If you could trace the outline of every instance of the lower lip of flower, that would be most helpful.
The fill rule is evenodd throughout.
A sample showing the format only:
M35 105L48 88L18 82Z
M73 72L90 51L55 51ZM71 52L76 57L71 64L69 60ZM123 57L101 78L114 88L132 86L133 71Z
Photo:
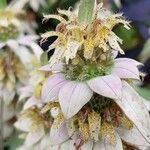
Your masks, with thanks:
M3 41L4 42L10 39L16 39L18 36L19 32L15 26L11 24L12 25L10 25L7 27L0 26L0 41Z

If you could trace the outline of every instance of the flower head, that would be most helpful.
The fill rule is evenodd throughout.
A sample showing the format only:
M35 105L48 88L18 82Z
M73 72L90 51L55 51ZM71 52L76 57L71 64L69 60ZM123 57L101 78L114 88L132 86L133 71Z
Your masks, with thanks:
M69 11L58 10L59 13L68 17L68 20L66 20L59 15L45 15L44 17L44 21L48 19L56 19L60 21L60 24L56 27L56 31L52 31L44 33L42 36L43 39L42 42L46 40L49 37L53 36L57 36L58 37L56 41L49 47L49 49L54 48L55 48L55 50L54 54L51 58L50 61L51 65L63 60L68 64L69 62L70 61L77 57L81 58L81 59L85 58L87 60L91 59L94 61L98 61L102 56L104 60L105 59L109 56L111 52L110 50L111 48L115 50L120 52L122 54L124 53L122 49L120 47L118 43L122 43L122 41L112 30L115 26L119 24L123 24L125 28L129 29L129 22L124 20L122 16L122 14L117 14L113 15L105 9L100 6L97 6L97 8L93 17L92 23L88 25L83 24L79 22L78 23L78 18L73 12Z
M46 15L44 19L55 18L62 22L57 26L56 31L48 32L42 35L43 39L44 40L50 36L56 36L58 37L54 43L48 48L52 49L55 48L55 52L50 59L50 64L42 67L41 70L46 71L52 71L53 73L45 82L42 89L41 96L42 100L46 103L50 103L59 102L64 119L60 120L58 128L50 133L51 140L56 144L66 141L66 137L71 137L75 141L74 145L78 150L85 143L91 143L92 147L102 147L105 149L123 149L123 145L122 141L125 141L125 148L129 145L140 146L149 146L150 140L150 136L148 132L150 129L150 120L148 112L145 107L140 96L136 92L129 83L133 80L140 80L140 73L137 67L142 64L129 58L116 58L118 51L122 54L124 53L118 43L123 41L118 37L117 37L113 31L114 26L120 23L124 25L125 28L129 29L129 23L123 19L121 14L112 14L100 5L98 5L93 17L92 22L88 24L83 23L78 21L78 17L70 11L59 11L59 13L67 16L69 20L65 20L61 16L51 15ZM51 128L54 129L53 125L56 126L54 123ZM133 135L132 139L128 138ZM138 135L139 139L135 140Z
M59 15L46 15L44 19L49 19L51 18L59 20L61 23L57 26L56 31L48 32L42 35L44 41L50 36L56 36L58 37L54 43L50 45L49 49L55 48L55 52L50 59L50 63L40 68L39 70L48 71L52 72L44 83L40 92L43 103L43 106L39 108L35 105L34 110L38 108L38 112L44 121L44 127L48 129L49 144L55 148L74 149L85 149L90 148L95 150L98 149L108 149L113 150L117 149L121 150L124 148L139 147L143 146L148 147L150 144L150 120L148 112L145 108L141 98L129 83L133 80L140 80L140 73L137 67L142 64L132 59L124 58L116 58L118 51L123 54L123 51L117 43L123 41L113 33L113 27L121 22L127 30L129 27L129 23L123 19L121 14L117 14L113 15L99 4L96 9L90 23L83 22L73 13L69 9L69 11L58 10L60 14L67 16L68 20L65 19ZM36 86L38 92L41 87Z

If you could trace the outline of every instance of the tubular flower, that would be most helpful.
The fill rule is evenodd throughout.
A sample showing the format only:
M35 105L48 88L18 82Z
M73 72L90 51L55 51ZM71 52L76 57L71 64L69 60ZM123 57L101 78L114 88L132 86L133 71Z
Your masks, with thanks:
M34 58L34 54L39 57L42 52L43 52L36 42L37 38L39 37L35 35L30 32L26 27L25 21L24 21L20 19L24 14L22 11L16 12L13 7L8 6L8 7L3 10L0 10L0 47L1 51L0 62L0 90L1 90L0 94L4 100L5 103L9 104L13 99L16 94L16 89L22 85L25 84L27 76L27 72L30 61Z
M24 84L27 78L27 71L25 67L21 62L19 58L12 52L9 50L4 51L6 52L0 52L0 90L1 90L0 94L4 100L4 101L6 104L10 104L15 96L17 92L17 86L20 86Z
M87 60L91 59L94 61L101 57L96 56L97 52L98 53L102 55L101 58L106 53L110 53L110 49L113 49L120 52L121 54L125 54L119 45L122 41L112 30L115 26L119 24L123 24L126 29L129 29L129 22L124 20L122 16L122 14L118 14L112 15L108 11L101 7L102 5L101 6L97 6L97 8L91 24L89 25L85 25L78 22L77 17L77 16L70 11L58 10L59 14L61 14L59 15L45 15L44 17L44 21L48 19L56 19L60 21L60 24L56 27L56 31L51 31L46 33L42 35L43 40L41 41L43 42L49 37L53 36L57 36L58 37L56 41L49 47L49 50L55 48L55 50L54 54L51 58L50 60L50 64L52 65L59 62L63 60L64 61L68 64L70 60L71 60L78 56ZM68 20L63 19L60 15L68 16Z
M25 86L21 87L18 91L19 95L19 102L25 100L24 107L23 105L23 110L25 110L29 108L36 107L42 107L43 105L43 103L41 99L41 90L44 82L47 76L49 76L50 73L46 73L42 72L39 70L38 69L41 65L39 61L35 58L32 63L33 64L33 68L29 76L30 76L28 81Z
M28 23L23 20L20 19L21 17L25 15L22 11L16 12L15 8L11 7L11 9L8 7L10 7L9 5L6 9L2 10L0 10L0 49L10 48L20 59L24 65L25 64L30 63L30 61L33 56L32 50L33 52L37 51L41 51L41 49L36 42L36 41L39 37L36 35L32 33L34 33Z
M25 145L29 146L29 148L32 144L33 145L37 142L45 135L44 126L44 121L43 116L41 116L38 110L39 109L33 108L29 108L31 109L28 109L22 112L22 113L18 120L15 124L15 127L18 129L23 131L27 133L26 142L25 140Z
M48 32L42 35L44 41L50 36L56 36L58 37L54 43L50 45L49 49L55 48L55 51L50 60L49 64L40 68L40 70L47 71L52 71L53 74L46 80L42 88L41 97L44 103L54 103L58 102L60 106L60 112L54 120L50 134L52 145L58 145L66 141L70 143L69 149L95 149L93 150L102 149L119 150L128 149L130 145L137 147L148 147L150 144L150 121L149 114L143 102L143 100L130 84L132 80L140 80L140 73L137 67L142 64L132 59L126 58L116 58L119 51L122 55L124 53L118 43L123 41L118 37L117 37L113 31L114 26L120 23L124 25L125 28L129 29L129 23L123 19L121 14L112 14L100 5L97 6L91 23L87 25L79 23L76 15L69 11L59 11L59 13L67 16L69 20L65 20L60 16L46 15L44 19L57 18L61 23L57 26L56 31ZM64 119L60 118L60 113Z

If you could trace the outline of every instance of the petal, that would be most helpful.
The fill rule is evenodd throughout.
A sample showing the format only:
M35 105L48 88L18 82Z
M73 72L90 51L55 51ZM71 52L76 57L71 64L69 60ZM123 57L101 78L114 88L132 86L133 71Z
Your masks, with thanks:
M133 128L129 130L122 128L118 128L116 129L118 133L122 140L132 145L139 146L150 146L150 144L148 143L137 129L135 126Z
M24 36L20 36L18 40L18 43L22 45L29 46L31 45L33 41L37 40L37 39L40 37L36 36L31 35L33 36L29 35L22 35Z
M48 78L43 87L42 90L41 96L43 101L46 102L53 101L58 99L58 95L61 88L66 82L66 80L62 74L54 74L54 75Z
M19 101L24 100L22 99L27 98L31 96L33 92L33 87L30 85L28 86L23 87L18 90L19 96Z
M3 120L4 122L7 121L15 116L15 110L14 106L10 105L4 105L3 108Z
M143 98L139 96L139 95L128 83L124 81L123 84L123 94L122 99L115 100L115 101L120 107L127 116L135 125L139 131L148 142L150 143L150 119L149 114L144 104L143 103Z
M117 58L116 60L115 58L115 63L124 63L125 62L136 66L143 65L143 64L133 59L127 58Z
M107 76L97 77L88 81L88 84L93 91L103 96L111 98L121 98L122 94L122 84L120 78L115 75L105 75Z
M9 138L11 134L12 134L14 130L13 126L8 124L9 123L4 123L3 127L4 125L3 132L3 137L4 139Z
M93 94L93 93L90 89L86 83L78 82L70 81L72 82L68 82L66 85L65 84L62 88L59 93L59 99L62 110L66 118L69 118L73 116L88 102L91 98Z
M41 55L43 52L42 48L36 43L34 42L32 42L30 46L34 53L37 59L40 60Z
M118 60L119 59L115 60L115 62L116 62L112 71L112 73L113 73L120 77L121 78L127 78L136 79L140 80L140 76L139 69L138 71L136 60L134 63L134 60L132 61L119 61L120 59L121 60L121 58Z
M23 109L24 110L39 104L40 102L41 104L41 101L33 96L32 97L28 99L26 103L24 104Z
M143 101L148 111L150 111L150 101L148 100L143 99Z
M50 64L43 66L38 69L41 71L50 71L57 72L61 72L63 68L63 63L57 63L59 64L55 64L51 66Z
M49 133L48 135L47 133L42 139L40 143L40 146L41 150L48 150L45 148L49 147L50 150L51 148L51 146L49 141L50 137Z
M31 62L33 55L30 51L29 49L28 49L24 46L20 46L17 42L13 40L9 40L7 43L8 45L15 54L19 57L23 64L27 65L27 64L31 63ZM19 48L19 52L18 50Z
M2 92L3 96L3 99L5 103L5 104L9 105L12 101L14 99L16 92L15 94L15 90L10 90L7 89L3 90L3 94Z
M27 146L31 146L35 144L43 137L45 133L44 132L44 128L39 128L41 129L34 131L36 132L29 132L29 133L26 138L25 143Z
M121 48L118 42L118 40L121 44L122 40L118 37L116 36L118 35L116 35L112 32L110 36L108 37L108 41L111 48L118 51L122 54L124 54L124 52Z
M123 147L122 142L118 134L116 132L116 145L111 145L113 144L106 143L106 141L102 140L98 142L95 143L93 149L94 150L123 150Z
M64 121L60 123L59 127L56 127L55 125L55 121L51 128L50 133L50 141L52 145L55 145L60 144L67 140L69 137L66 125Z
M70 40L67 44L67 49L64 54L64 55L66 59L66 63L68 64L70 58L71 59L75 58L75 57L78 50L81 45L82 44L76 41L72 41Z
M85 143L84 144L81 148L81 150L93 150L93 146L94 142L93 141L89 141ZM75 144L77 140L78 139L72 139L68 142L70 142L70 149L68 150L76 150L74 143Z
M29 132L32 125L32 121L29 119L20 118L17 122L16 121L14 125L17 129L27 132Z
M112 58L115 59L117 57L118 53L118 51L113 50L112 53Z

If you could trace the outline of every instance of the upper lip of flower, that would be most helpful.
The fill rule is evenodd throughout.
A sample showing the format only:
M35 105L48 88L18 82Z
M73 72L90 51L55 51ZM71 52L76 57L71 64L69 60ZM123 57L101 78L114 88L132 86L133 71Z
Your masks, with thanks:
M59 13L67 16L69 20L67 22L65 19L58 15L45 15L44 21L51 18L59 20L61 22L58 26L61 24L62 28L62 32L56 31L51 31L43 34L42 37L42 42L43 42L49 37L53 36L57 36L58 38L55 42L52 47L50 45L49 50L51 50L51 48L56 48L54 54L51 58L50 61L51 65L52 65L59 62L64 58L66 59L66 64L71 59L72 59L76 56L77 52L81 47L83 44L84 48L84 57L87 59L91 58L93 51L95 47L99 47L107 51L109 47L110 47L118 51L122 54L124 54L123 50L122 50L117 42L122 43L122 41L112 30L112 29L115 25L120 23L123 24L126 29L129 29L129 22L126 21L122 19L122 14L118 14L112 15L110 13L106 13L105 17L101 18L102 17L97 15L101 13L103 14L106 11L100 7L96 14L96 19L95 21L94 19L92 24L88 26L84 26L81 24L77 22L77 16L75 16L72 12L68 11L58 11ZM96 30L96 32L93 31ZM88 30L90 29L91 31Z

